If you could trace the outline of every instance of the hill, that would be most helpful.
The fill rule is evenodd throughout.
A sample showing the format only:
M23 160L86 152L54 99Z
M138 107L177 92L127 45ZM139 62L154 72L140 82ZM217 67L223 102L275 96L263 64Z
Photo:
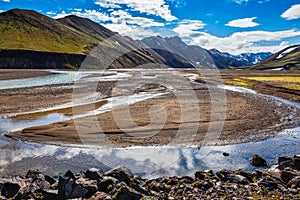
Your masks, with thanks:
M268 69L280 69L284 70L293 69L300 69L300 45L294 45L286 48L270 56L261 62L253 66L251 69L257 69L261 70Z
M84 59L81 57L88 55L97 46L107 53L111 53L112 57L118 53L118 49L122 48L130 50L134 49L134 51L122 56L110 65L111 68L131 68L137 65L156 62L158 61L150 56L149 53L142 50L138 50L136 44L132 39L118 35L118 34L107 29L99 24L87 19L75 16L68 16L64 18L56 20L31 10L26 10L14 9L0 14L0 33L1 37L0 44L0 68L35 68L40 64L42 68L70 68L79 67ZM105 63L106 58L99 54L95 55L94 63ZM102 41L113 36L115 41L108 43L102 43ZM36 58L37 55L49 60L39 63L40 58ZM55 60L50 60L53 53L55 54ZM24 57L20 56L20 52L24 52ZM70 58L74 61L69 62Z

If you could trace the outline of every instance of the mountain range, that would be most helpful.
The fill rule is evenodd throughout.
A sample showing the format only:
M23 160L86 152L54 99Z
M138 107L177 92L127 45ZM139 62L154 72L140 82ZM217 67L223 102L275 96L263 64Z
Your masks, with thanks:
M125 37L118 34L91 20L72 15L59 19L53 19L34 11L28 10L13 9L0 14L0 68L79 68L88 55L90 67L131 68L141 65L152 63L156 63L176 68L213 67L224 69L245 66L251 66L261 62L267 58L270 59L271 53L260 53L254 54L250 53L238 55L232 55L225 52L221 52L216 49L209 50L193 45L188 45L181 40L178 36L167 38L163 38L159 36L145 38L141 40L134 40L129 37Z

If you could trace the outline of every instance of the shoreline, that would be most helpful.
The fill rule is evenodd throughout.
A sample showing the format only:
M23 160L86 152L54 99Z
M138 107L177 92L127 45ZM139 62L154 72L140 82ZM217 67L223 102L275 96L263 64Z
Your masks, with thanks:
M252 172L239 169L237 170L229 170L225 169L215 172L211 170L194 170L194 176L166 176L157 178L147 179L133 173L127 168L122 166L105 171L95 168L81 171L75 174L69 170L64 175L51 177L37 170L29 170L25 176L15 175L0 178L0 198L16 198L69 199L73 198L90 199L173 199L189 198L190 199L208 199L212 198L216 199L225 198L262 199L300 199L300 155L289 157L283 156L278 158L278 164L264 170L260 169L259 166L265 165L266 161L258 155L253 155L250 159L253 165L257 166L256 172Z

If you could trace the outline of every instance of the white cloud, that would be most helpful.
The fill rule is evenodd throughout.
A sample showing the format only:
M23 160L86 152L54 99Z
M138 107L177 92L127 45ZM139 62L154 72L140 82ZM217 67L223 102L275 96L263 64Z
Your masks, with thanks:
M278 31L274 32L264 31L254 31L236 32L229 36L225 37L218 37L202 31L192 31L190 33L186 30L181 33L176 27L175 29L179 36L183 37L184 41L188 43L188 44L197 45L207 49L211 49L216 48L221 51L228 52L235 55L247 52L257 52L268 51L275 52L287 46L287 43L283 42L279 45L270 46L261 45L262 42L278 42L282 41L286 38L294 37L296 36L300 36L300 31L292 30Z
M1 0L1 1L9 3L11 1L9 0Z
M63 11L52 18L56 19L65 17L69 15L74 15L86 18L88 18L96 22L103 22L110 21L111 18L107 15L103 13L99 12L95 10L84 10L84 12L77 11L73 11L69 13L67 13L64 11Z
M132 0L109 0L111 1L103 0L99 0L94 3L98 5L103 5L107 8L110 8L121 7L121 5L129 7L131 11L137 11L139 12L148 14L158 16L167 21L170 21L177 20L177 17L176 17L171 14L171 10L169 9L169 5L166 4L165 0L138 0L140 1Z
M182 37L191 36L198 33L199 29L200 29L204 28L206 24L199 20L182 20L178 25L177 27L172 30L177 33Z
M286 19L289 20L296 19L300 18L300 4L297 4L292 6L282 14L281 17Z
M122 10L116 10L118 11L113 11L111 14L111 21L116 24L125 23L129 25L137 25L143 27L164 26L164 23L156 22L152 19L141 17L134 17L130 14L129 13Z
M102 0L102 1L95 2L96 5L98 5L103 8L121 8L121 6L117 4L112 3L109 1Z
M253 18L246 18L233 20L229 22L226 24L224 25L232 27L246 28L253 27L261 25L255 22L252 21L256 19L256 17L251 17Z
M238 4L246 3L250 0L233 0L234 2Z
M139 26L129 25L124 22L120 23L122 24L106 24L102 25L109 29L117 32L121 34L122 35L124 35L132 37L134 39L140 39L151 36L156 36L159 34L157 33L156 33L150 29L146 29Z

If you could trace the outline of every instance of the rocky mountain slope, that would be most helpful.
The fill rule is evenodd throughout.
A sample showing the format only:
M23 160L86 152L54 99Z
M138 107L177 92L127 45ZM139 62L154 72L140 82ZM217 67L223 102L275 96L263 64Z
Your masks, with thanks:
M93 68L97 67L122 68L132 68L141 65L152 63L163 64L169 67L180 68L192 68L196 66L205 67L217 67L221 69L225 69L234 67L247 66L255 64L269 56L269 53L253 54L244 54L236 56L220 52L215 49L211 50L207 50L200 47L185 44L178 36L169 38L163 38L159 36L146 38L140 41L133 40L129 37L124 37L88 19L71 15L57 20L51 18L34 11L15 9L0 13L0 68L79 68L87 55L89 55L88 66ZM112 38L108 43L107 38Z
M159 36L154 37L143 38L142 42L146 44L163 57L167 60L167 64L173 67L181 66L184 67L192 67L196 65L203 67L208 67L215 66L220 69L224 69L245 66L251 66L263 60L267 57L271 55L271 53L259 53L255 54L251 53L243 54L235 56L228 53L221 52L216 49L208 50L202 48L198 46L188 45L181 40L178 36L167 38L163 38Z
M294 45L286 48L270 56L261 62L252 67L252 69L280 69L284 70L293 69L300 69L300 45Z
M57 20L50 18L34 11L14 9L0 14L0 33L1 37L0 44L0 68L38 68L53 68L76 68L80 66L86 55L91 53L91 50L98 46L99 51L92 54L90 61L91 64L103 67L108 67L103 65L108 65L112 68L131 68L139 65L148 63L159 62L158 57L157 60L149 55L149 52L137 49L135 42L129 38L121 36L90 20L74 16L70 16ZM120 48L129 52L119 57ZM113 41L103 43L103 41L114 35ZM38 62L40 56L46 59L41 63ZM118 59L107 59L108 54L113 58ZM50 56L54 54L57 55L53 58ZM25 53L21 57L20 52ZM101 54L105 51L106 55Z

